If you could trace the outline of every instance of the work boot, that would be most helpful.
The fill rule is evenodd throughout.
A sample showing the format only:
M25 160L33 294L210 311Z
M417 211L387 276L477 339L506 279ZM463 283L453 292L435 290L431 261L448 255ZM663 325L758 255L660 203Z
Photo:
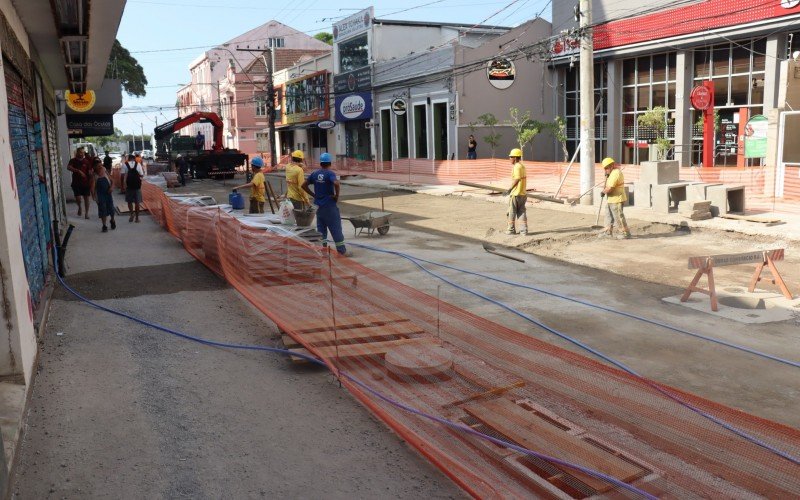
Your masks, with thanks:
M624 232L616 237L616 239L630 239L631 237L631 233L629 232Z
M516 234L516 232L514 228L508 228L507 230L506 228L505 234L512 235Z
M520 236L521 235L526 236L528 235L528 232L526 228L524 228L519 231Z
M597 236L598 239L601 239L612 238L613 234L609 231L601 231Z

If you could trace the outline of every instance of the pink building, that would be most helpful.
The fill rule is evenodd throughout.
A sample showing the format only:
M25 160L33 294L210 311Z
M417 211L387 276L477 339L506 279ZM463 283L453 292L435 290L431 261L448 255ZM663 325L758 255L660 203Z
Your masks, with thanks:
M266 71L262 54L273 54L274 71L289 67L304 57L314 57L332 52L332 47L325 43L276 21L273 20L205 52L190 64L191 82L178 90L176 104L180 117L196 111L211 111L222 115L225 125L223 139L225 147L237 148L249 154L264 151L259 149L259 134L261 134L261 146L268 144L268 135L260 131L267 128L265 95ZM199 130L203 133L210 148L213 135L211 125L199 123L179 131L183 135L195 135ZM263 49L267 52L237 51L241 49Z

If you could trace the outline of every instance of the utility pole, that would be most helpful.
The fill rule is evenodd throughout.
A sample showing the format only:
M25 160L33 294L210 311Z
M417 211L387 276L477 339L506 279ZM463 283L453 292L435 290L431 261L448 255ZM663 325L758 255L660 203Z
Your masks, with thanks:
M259 52L266 69L266 80L267 104L269 127L269 139L271 155L270 163L273 168L277 165L277 156L275 136L275 99L273 79L274 55L274 51L270 48L261 49L237 48L236 51ZM255 89L255 83L246 72L241 64L239 64L246 77L248 78ZM265 57L265 52L269 53L269 58Z
M141 131L141 146L142 146L140 150L144 150L145 149L144 140L143 123L140 123Z
M594 171L595 163L594 155L595 137L594 124L595 120L594 105L594 76L593 53L593 35L590 27L592 22L591 0L580 0L579 9L581 35L579 68L580 74L580 138L581 142L580 161L580 192L589 194L581 199L581 205L593 205L593 187L595 183Z

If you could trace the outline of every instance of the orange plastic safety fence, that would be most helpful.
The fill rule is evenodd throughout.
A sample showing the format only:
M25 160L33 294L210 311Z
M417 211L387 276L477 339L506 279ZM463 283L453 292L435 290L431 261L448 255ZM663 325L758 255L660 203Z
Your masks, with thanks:
M401 283L326 249L245 225L217 208L180 205L151 184L144 184L144 198L155 220L182 241L188 252L225 279L288 335L287 342L318 356L336 372L344 371L387 397L431 415L447 419L545 455L595 470L657 496L738 498L759 495L774 498L800 497L800 466L734 434L661 394L652 383L495 323ZM341 382L367 407L469 493L479 497L512 498L539 496L555 498L628 497L634 494L587 473L508 449L399 409L342 376ZM658 385L691 405L792 456L800 456L800 432L663 385Z

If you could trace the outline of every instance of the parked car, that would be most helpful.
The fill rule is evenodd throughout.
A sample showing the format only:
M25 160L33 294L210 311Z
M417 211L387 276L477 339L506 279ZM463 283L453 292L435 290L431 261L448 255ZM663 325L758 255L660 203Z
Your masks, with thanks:
M151 150L142 150L141 153L142 158L146 160L150 160L152 161L154 159L153 154Z
M72 149L73 154L75 150L80 147L83 147L87 157L96 157L98 151L96 147L93 143L89 142L78 142L73 144Z

